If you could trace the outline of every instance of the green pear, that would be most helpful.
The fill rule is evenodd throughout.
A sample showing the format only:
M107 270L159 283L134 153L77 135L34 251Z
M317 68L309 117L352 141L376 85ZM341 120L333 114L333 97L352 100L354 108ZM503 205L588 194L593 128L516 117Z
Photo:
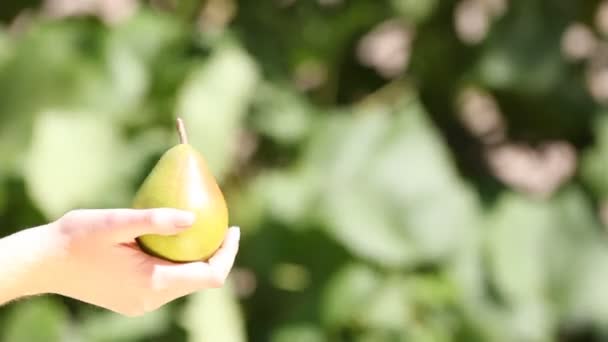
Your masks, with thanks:
M138 209L166 207L187 210L193 212L196 216L195 221L192 226L177 234L168 236L153 234L140 236L136 240L141 249L147 253L170 261L177 262L203 261L209 259L218 249L222 243L228 228L228 209L223 195L214 177L210 172L202 155L189 145L183 121L177 118L177 126L180 139L180 143L165 152L144 181L134 198L133 207Z

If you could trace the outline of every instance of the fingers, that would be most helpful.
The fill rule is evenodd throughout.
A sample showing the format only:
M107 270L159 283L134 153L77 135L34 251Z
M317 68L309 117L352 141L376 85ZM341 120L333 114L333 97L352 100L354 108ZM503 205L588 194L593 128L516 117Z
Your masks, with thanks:
M189 227L194 223L195 217L193 213L186 211L168 208L158 208L154 209L132 210L126 214L131 218L126 220L130 223L123 225L120 222L120 217L118 224L110 225L108 229L118 242L131 241L137 237L147 234L172 235L180 232Z
M240 237L240 229L237 227L233 227L228 230L227 235L221 247L208 262L213 271L219 274L222 278L226 278L231 269L232 268L238 252Z
M193 224L195 217L193 213L181 210L168 208L156 208L154 209L96 209L78 210L70 212L62 219L67 227L73 229L89 229L107 236L118 242L130 241L141 235L150 234L170 235L175 234L187 228Z
M154 281L160 287L169 287L178 286L186 288L191 291L200 289L222 287L232 268L238 252L240 237L240 229L237 227L233 227L228 230L226 237L222 246L208 262L196 262L184 264L167 264L163 263L156 265L153 277L155 277Z

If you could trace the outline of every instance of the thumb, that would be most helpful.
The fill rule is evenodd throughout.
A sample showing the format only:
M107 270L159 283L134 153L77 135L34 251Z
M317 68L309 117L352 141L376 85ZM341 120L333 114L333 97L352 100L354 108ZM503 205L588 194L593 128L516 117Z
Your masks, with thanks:
M109 228L112 238L118 242L124 242L131 241L140 236L148 234L169 235L174 235L190 227L195 221L195 214L191 212L182 210L167 208L158 208L154 209L132 210L127 213L128 217L124 217L124 221L119 219L117 222L123 221L125 224L116 224Z

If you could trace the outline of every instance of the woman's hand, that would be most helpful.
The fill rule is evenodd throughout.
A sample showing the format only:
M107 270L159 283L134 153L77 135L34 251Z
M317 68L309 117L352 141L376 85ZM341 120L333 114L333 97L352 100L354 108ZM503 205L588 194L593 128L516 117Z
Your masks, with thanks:
M20 272L26 283L34 282L33 286L17 280L15 286L24 286L23 296L43 293L56 293L108 309L127 316L137 316L156 309L173 300L199 290L221 287L231 270L239 247L240 231L235 227L229 229L223 245L209 261L178 264L156 258L142 252L135 243L135 237L145 234L171 235L188 228L194 219L193 214L175 209L160 208L156 209L109 209L77 210L70 212L51 224L24 231L0 240L0 247L10 239L22 248L10 248L11 253L33 253L33 257L24 258L29 272ZM0 256L5 259L12 258L0 249ZM0 280L3 273L0 269Z

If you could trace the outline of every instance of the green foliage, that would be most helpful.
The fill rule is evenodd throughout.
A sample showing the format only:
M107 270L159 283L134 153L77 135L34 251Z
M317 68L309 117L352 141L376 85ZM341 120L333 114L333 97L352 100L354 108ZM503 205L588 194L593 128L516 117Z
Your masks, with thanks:
M72 208L80 206L87 206L91 203L95 203L97 194L109 190L108 186L117 174L108 172L98 166L114 164L123 152L122 141L109 120L89 115L77 115L79 113L47 112L38 115L34 124L30 150L27 154L24 174L26 183L31 197L49 218L57 218ZM88 177L80 177L84 173Z
M127 319L117 314L110 312L101 312L89 313L83 318L80 326L76 330L78 334L72 338L76 340L101 342L118 341L130 341L157 336L170 327L170 312L166 306L147 315L140 317Z
M251 102L257 79L257 71L255 65L242 49L227 44L219 46L202 66L193 70L183 86L177 100L176 110L190 126L203 128L209 127L203 131L197 131L190 136L191 144L204 155L212 172L220 178L231 168L230 161L234 160L234 152L237 147L235 139L249 103ZM238 80L238 82L226 82L226 80Z
M190 333L189 342L196 342L215 341L219 340L229 342L241 342L246 341L242 315L238 304L233 295L233 287L228 284L220 289L209 290L203 293L198 293L192 296L184 313L183 324Z
M54 299L42 298L37 298L15 307L7 314L5 323L7 328L3 330L2 337L2 341L30 341L34 342L41 341L61 341L66 337L68 325L68 316L66 308ZM35 328L31 325L35 321Z
M50 18L45 11L27 17L26 5L11 0L0 10L0 122L0 235L53 220L72 208L126 207L160 154L175 143L174 118L179 115L186 121L191 142L205 157L228 199L232 225L242 226L243 237L236 267L226 288L197 293L140 318L127 318L59 297L27 298L8 305L0 310L0 342L69 341L312 342L369 341L602 341L608 338L608 242L604 233L608 195L608 119L605 107L606 91L605 38L595 17L600 1L354 0L332 1L184 1L174 8L168 1L143 2L131 15L116 21L102 20L98 14ZM598 49L579 61L568 57L565 35L573 22L586 24ZM463 96L470 87L482 89L487 96L469 106ZM552 150L554 140L568 145L573 153ZM516 149L500 149L525 145L536 152L533 156ZM476 44L474 29L487 27ZM555 187L546 186L557 175L564 175Z

